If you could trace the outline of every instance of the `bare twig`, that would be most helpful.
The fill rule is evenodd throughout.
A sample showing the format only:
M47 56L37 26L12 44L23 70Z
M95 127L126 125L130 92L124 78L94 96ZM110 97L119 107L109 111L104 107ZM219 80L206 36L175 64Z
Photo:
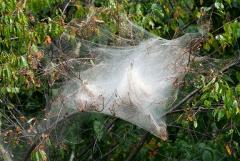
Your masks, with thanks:
M71 1L71 0L68 1L67 3L65 0L64 5L65 3L62 13L64 15L66 10L69 5Z

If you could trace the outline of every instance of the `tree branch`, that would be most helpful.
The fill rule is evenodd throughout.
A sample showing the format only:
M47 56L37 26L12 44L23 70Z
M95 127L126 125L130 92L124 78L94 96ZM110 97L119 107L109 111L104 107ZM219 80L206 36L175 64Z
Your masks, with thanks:
M50 134L53 128L57 126L56 125L80 113L75 112L70 114L66 117L64 117L59 120L52 125L48 128L39 134L36 138L36 139L27 151L23 160L24 161L28 161L30 158L31 154L36 148L38 146L43 142L46 138L41 137L45 135L42 134ZM119 118L115 118L105 126L108 131L118 119ZM88 149L91 148L91 146L93 146L96 140L95 138L92 143L88 147L90 148L86 148L86 150L90 150ZM85 150L82 154L86 153L86 152Z
M28 150L24 159L24 161L28 161L33 150L41 143L44 138L42 138L42 134L47 133L48 135L51 131L56 125L57 124L63 121L68 118L72 117L72 116L77 114L78 113L73 113L64 118L61 119L47 129L38 136L36 140L32 145L29 150ZM170 114L173 111L177 109L182 106L185 102L189 100L194 96L200 92L203 88L203 86L199 88L194 90L190 93L177 104L172 108L170 112L166 113L166 115ZM149 134L147 131L142 137L140 141L136 146L131 152L126 161L131 161L140 150L141 149ZM236 65L238 65L240 62L240 56L239 58L235 60L221 69L219 72L220 75ZM106 126L107 129L111 128L111 127L113 123L111 123ZM92 145L91 143L89 146L90 148L95 142L95 138ZM116 117L113 122L114 122L118 119ZM216 79L214 82L215 82L218 80ZM84 151L83 155L85 153Z
M97 138L94 138L91 144L89 144L89 146L78 156L80 157L84 156L83 155L89 151L89 149L93 149L93 148L97 141ZM115 118L112 120L107 124L106 125L105 127L107 130L108 133L111 129L111 128L113 125L118 119L119 118Z
M176 113L181 111L183 110L175 110L182 106L185 102L189 100L194 96L199 93L200 93L200 92L203 88L203 86L199 88L194 90L190 93L177 104L172 108L170 112L166 113L166 115L173 113ZM147 131L142 137L141 139L135 148L133 148L133 149L130 153L126 161L132 161L136 155L141 149L148 136L149 133ZM219 71L219 74L221 74L225 72L231 68L239 64L240 64L240 57L239 57L236 59L235 60L224 67ZM216 79L214 82L215 82L218 80Z
M149 132L145 132L145 133L141 138L141 139L135 147L134 146L128 157L126 160L127 161L132 161L136 155L141 149L147 139L149 135Z
M167 115L176 109L182 106L185 102L189 100L194 96L200 92L203 88L203 86L201 86L201 87L194 90L190 93L177 104L172 108L171 107L171 111L170 111L165 115ZM225 72L231 68L239 64L240 64L240 57L239 57L232 62L223 67L218 73L218 75L219 75ZM216 78L215 81L213 82L214 84L217 80Z

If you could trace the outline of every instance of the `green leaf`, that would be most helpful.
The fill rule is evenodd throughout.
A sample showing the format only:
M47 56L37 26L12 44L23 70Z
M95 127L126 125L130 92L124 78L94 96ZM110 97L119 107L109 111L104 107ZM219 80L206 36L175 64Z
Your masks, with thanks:
M223 0L229 5L231 5L232 0Z
M38 52L38 46L37 48L36 44L32 44L31 48L33 51L34 52Z
M42 161L47 161L47 155L45 151L41 150L39 152L41 160Z
M12 77L11 72L8 66L6 66L5 71L4 69L5 73L4 72L5 76L9 82L11 79L11 75Z
M217 114L217 120L220 121L225 115L225 111L223 110L219 110Z
M93 126L94 131L96 135L98 141L99 139L99 142L102 138L104 133L103 129L104 130L103 124L99 121L95 120L97 121L94 121Z
M217 9L224 9L224 5L223 4L219 2L215 2L214 4Z
M211 101L207 100L204 100L204 106L208 108L212 107L211 106Z
M206 150L205 150L202 155L202 161L212 161L213 160L212 153L210 151Z
M142 15L142 7L140 3L139 2L136 6L136 12L138 15Z
M26 61L25 57L21 56L21 64L23 67L27 67L28 66L27 59Z
M239 82L240 82L240 72L236 72L236 77Z
M215 84L215 92L217 92L218 94L219 88L219 83L217 81Z
M41 161L40 158L39 153L40 152L37 151L33 152L32 160L37 161Z
M198 124L197 120L194 120L193 124L195 129L196 127L197 129Z
M8 109L13 109L14 107L15 106L11 103L8 103L7 106Z
M238 96L240 96L240 84L239 84L235 87L235 91Z
M238 104L237 100L234 100L233 103L233 108L238 108Z

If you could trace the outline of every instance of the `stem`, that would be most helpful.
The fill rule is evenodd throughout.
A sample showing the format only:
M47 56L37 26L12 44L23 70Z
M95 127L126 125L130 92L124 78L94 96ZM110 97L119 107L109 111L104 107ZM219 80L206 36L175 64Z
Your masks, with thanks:
M146 132L141 138L141 140L139 142L133 149L130 153L127 159L125 160L128 161L132 161L135 157L136 155L141 149L147 139L149 135L149 132Z
M0 156L2 157L3 161L12 161L12 160L9 153L0 142ZM0 157L0 159L1 159L1 158Z

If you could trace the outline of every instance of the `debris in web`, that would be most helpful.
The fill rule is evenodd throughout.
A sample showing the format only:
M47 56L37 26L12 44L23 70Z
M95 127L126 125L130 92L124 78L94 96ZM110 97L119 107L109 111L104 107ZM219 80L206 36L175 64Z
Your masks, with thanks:
M59 41L62 47L60 51L68 51L61 54L66 58L59 63L50 63L44 71L48 72L55 70L61 71L61 77L65 80L57 95L51 102L49 116L51 118L45 126L49 126L57 122L70 114L81 112L96 112L105 114L120 118L140 127L150 132L154 135L164 140L168 137L165 120L165 114L170 111L178 96L178 90L182 82L184 77L189 70L189 63L193 57L190 53L189 46L190 42L199 36L196 34L186 34L176 39L168 40L158 37L141 28L122 16L118 17L118 34L109 31L96 16L93 16L86 22L77 23L72 21L72 25L78 29L78 34L79 38L72 40L70 34L65 33ZM59 50L50 54L59 55Z

